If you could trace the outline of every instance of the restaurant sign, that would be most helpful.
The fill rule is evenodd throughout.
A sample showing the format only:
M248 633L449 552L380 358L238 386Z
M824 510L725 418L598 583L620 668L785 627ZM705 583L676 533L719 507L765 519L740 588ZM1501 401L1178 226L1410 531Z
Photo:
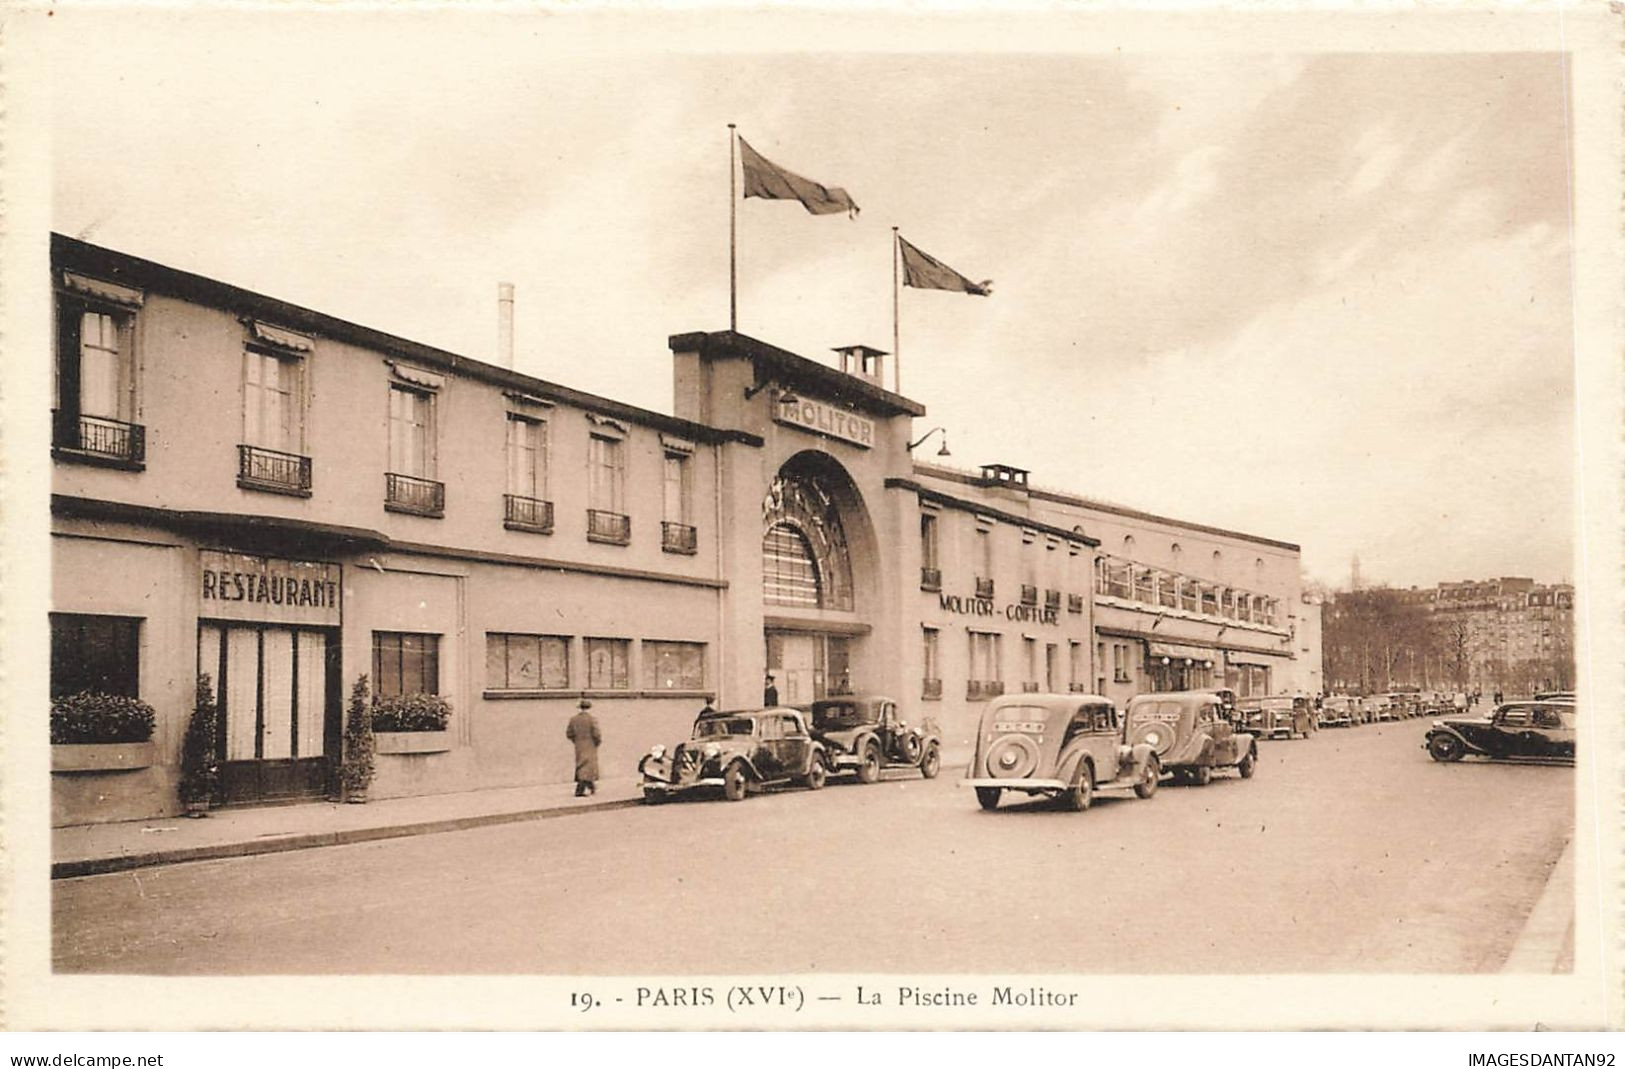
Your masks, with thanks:
M341 623L342 593L342 570L340 564L290 560L203 549L200 554L199 597L199 616L204 618L336 627Z
M870 420L851 412L809 399L797 398L777 405L774 417L776 421L835 437L865 448L872 448L875 443L875 423Z

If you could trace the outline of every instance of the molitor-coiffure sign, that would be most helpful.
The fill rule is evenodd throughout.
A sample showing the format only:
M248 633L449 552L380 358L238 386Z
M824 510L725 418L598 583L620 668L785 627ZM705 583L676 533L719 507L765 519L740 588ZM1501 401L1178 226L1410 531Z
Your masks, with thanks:
M875 439L875 425L872 421L851 412L808 399L798 398L791 402L777 404L774 418L778 421L835 437L866 448L873 447Z
M341 621L342 593L342 567L337 563L297 561L210 550L200 552L199 616L205 618L337 627Z
M990 617L995 615L995 605L991 599L939 593L939 605L945 611L959 614ZM1059 611L1034 605L1013 603L1005 605L1002 614L1011 621L1036 623L1055 626L1059 621Z

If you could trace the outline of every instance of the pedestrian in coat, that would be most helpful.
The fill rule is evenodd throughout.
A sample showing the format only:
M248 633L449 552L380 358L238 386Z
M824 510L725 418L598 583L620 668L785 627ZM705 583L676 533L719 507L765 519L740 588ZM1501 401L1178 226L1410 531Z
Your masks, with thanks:
M596 781L599 777L598 749L602 741L600 730L591 712L592 702L583 698L579 703L577 712L567 724L566 738L574 744L575 764L576 796L580 797L596 793Z
M763 702L765 707L774 707L778 705L780 699L773 675L769 674L765 677Z

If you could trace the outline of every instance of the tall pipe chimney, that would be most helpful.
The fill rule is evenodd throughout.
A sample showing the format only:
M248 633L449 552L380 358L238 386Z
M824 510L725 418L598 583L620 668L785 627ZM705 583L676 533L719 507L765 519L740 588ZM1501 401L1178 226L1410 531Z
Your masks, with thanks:
M498 337L497 354L500 365L510 370L514 368L514 284L510 282L498 282Z

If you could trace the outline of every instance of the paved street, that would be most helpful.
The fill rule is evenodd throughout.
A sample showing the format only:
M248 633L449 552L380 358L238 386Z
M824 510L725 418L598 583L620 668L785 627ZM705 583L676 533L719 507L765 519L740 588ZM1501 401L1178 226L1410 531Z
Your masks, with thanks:
M1224 777L1205 788L1165 786L1151 801L1103 798L1083 815L1011 800L984 814L952 770L935 782L903 777L868 788L836 782L822 792L790 791L729 803L676 803L366 844L188 864L55 882L55 966L62 971L161 973L626 973L969 972L1054 973L1490 971L1501 967L1571 830L1573 775L1569 768L1433 763L1419 746L1427 721L1417 720L1261 744L1262 762L1253 781Z

